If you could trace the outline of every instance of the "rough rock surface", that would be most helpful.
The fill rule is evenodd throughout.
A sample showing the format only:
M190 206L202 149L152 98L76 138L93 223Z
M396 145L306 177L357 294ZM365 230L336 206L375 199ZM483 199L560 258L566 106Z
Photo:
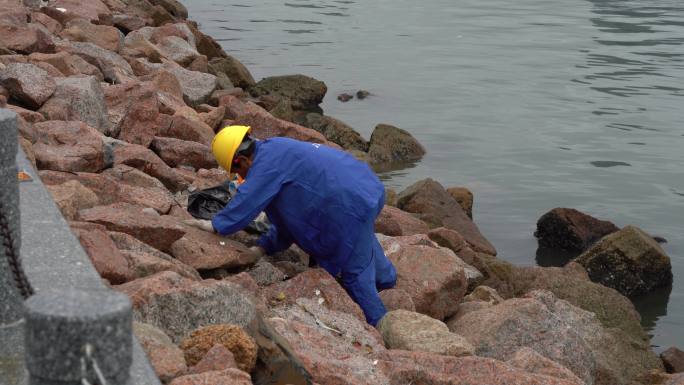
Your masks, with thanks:
M37 109L52 96L56 88L56 83L44 70L32 64L16 63L11 63L3 69L0 69L0 85L7 89L12 97L32 109Z
M151 144L151 148L162 160L171 167L186 166L190 166L198 169L203 168L208 169L217 167L216 161L211 152L210 148L203 144L191 141L187 141L179 139L171 138L155 137Z
M489 303L495 305L503 302L503 298L496 292L496 290L487 286L477 286L471 293L464 297L464 302L481 301Z
M256 255L248 251L247 247L239 243L218 235L188 226L184 226L185 234L171 245L169 249L169 253L180 261L189 265L198 270L208 270L220 268L226 268L230 269L243 268L253 265L257 260Z
M447 188L447 192L456 200L470 219L474 218L472 213L474 198L473 193L468 189L464 187L450 187L452 188Z
M26 10L16 7L12 7L6 11L0 10L0 34L3 38L0 41L0 49L3 51L7 50L23 54L29 54L35 52L54 52L55 46L54 42L50 35L44 31L41 25L27 22L28 19Z
M197 365L216 344L221 345L228 349L232 354L239 369L250 373L256 364L257 354L257 346L255 342L240 326L228 324L217 324L204 327L194 331L182 342L180 346L183 351L187 362L192 366Z
M237 369L238 367L232 352L222 344L218 343L208 350L199 362L190 368L188 370L187 374L197 374L209 371L218 371L233 368Z
M253 385L249 374L237 369L226 369L221 371L210 371L197 374L185 375L175 379L168 385L249 385Z
M565 379L579 383L583 382L571 371L565 367L541 355L532 349L526 347L517 351L507 362L507 363L531 373L539 374L557 378Z
M593 281L615 289L626 296L635 296L647 293L657 288L671 284L673 278L670 258L653 238L635 226L627 226L621 230L605 237L577 258L576 262L585 267L590 278Z
M140 170L147 174L160 180L167 188L173 192L179 191L184 189L188 186L188 182L184 178L171 168L151 150L142 146L133 144L117 146L114 150L114 164L123 164Z
M554 248L572 251L580 253L584 251L594 243L606 235L613 233L620 229L611 222L600 220L583 213L577 210L569 208L554 208L538 219L535 235L538 238L539 246L554 249Z
M255 85L249 88L249 92L256 97L267 95L273 96L278 99L287 99L291 104L293 109L298 110L312 110L316 109L323 99L327 91L325 83L304 75L287 75L283 76L276 76L264 78Z
M263 258L257 262L252 269L248 272L257 283L258 285L262 286L266 286L283 281L287 276L279 269L269 262Z
M427 224L413 216L413 215L395 207L389 206L384 206L381 212L376 219L375 226L375 232L390 236L404 236L418 234L426 234L429 232L429 228Z
M47 120L82 121L106 135L109 131L109 123L107 117L107 107L105 102L103 90L97 78L93 76L87 76L85 77L78 77L60 78L56 79L57 86L55 91L51 98L45 102L39 111L44 115Z
M214 91L217 87L217 80L216 76L206 73L188 70L176 64L170 65L168 62L163 68L175 76L180 83L182 89L184 101L191 106L198 106L207 102Z
M380 297L388 312L391 311L400 309L415 312L415 305L409 294L405 290L394 288L384 290L379 293Z
M79 240L83 248L87 253L97 272L104 278L113 284L119 284L130 280L133 276L125 258L120 252L104 228L100 226L94 226L88 223L83 224L72 222L70 223L72 230Z
M390 125L384 124L378 124L371 135L368 152L371 158L374 163L413 161L420 159L425 153L425 148L406 131Z
M398 201L398 207L405 211L419 214L419 218L433 227L444 227L455 230L462 236L474 250L483 252L492 255L497 255L494 247L480 232L476 225L470 220L461 207L448 193L440 183L428 178L413 184L399 194Z
M152 325L138 322L133 322L133 332L139 341L158 377L163 383L167 383L173 379L185 373L187 369L186 362L182 350L175 345L171 340L163 331Z
M111 165L111 154L106 149L103 135L95 129L82 122L74 121L55 121L51 120L35 124L36 142L33 147L39 169L44 169L69 172L98 172Z
M684 372L684 352L675 347L670 347L662 353L660 356L664 363L666 369L668 373L679 373Z
M74 13L80 17L84 18L89 21L98 22L101 17L105 17L112 14L107 6L101 0L88 0L88 2L84 2L77 0L56 0L50 2L50 6L52 7L65 9L67 12Z
M103 75L105 80L113 84L122 83L134 77L134 73L129 63L121 56L114 52L106 50L94 44L85 42L64 42L57 46L58 51L71 53L79 56L87 62L98 68Z
M424 235L416 235L403 237L381 237L380 242L387 256L393 263L397 271L397 283L396 288L405 290L413 300L417 312L428 315L438 320L442 320L454 314L466 291L467 287L466 274L464 264L451 250L439 247Z
M52 54L34 53L29 56L30 62L39 63L41 62L50 64L58 70L65 76L84 75L95 76L98 80L102 81L104 78L100 70L95 66L86 61L79 56L70 54L67 52L61 52Z
M303 122L297 122L306 127L312 128L324 135L326 139L341 146L343 148L349 150L358 150L364 152L368 151L369 144L362 136L351 127L339 120L331 117L316 113L309 113L304 116Z
M234 86L246 89L256 84L248 69L240 62L236 59L230 56L226 56L228 57L214 58L209 61L209 71L220 78L222 75L228 78L228 79Z
M92 191L84 186L76 180L71 180L62 184L54 185L46 185L63 216L68 220L76 220L79 210L93 207L99 204L98 196Z
M387 348L414 351L423 351L452 356L465 356L474 354L474 348L465 338L450 332L446 324L433 318L417 313L404 310L396 310L387 313L378 324L377 329L383 337Z
M152 276L138 279L113 288L126 294L131 298L134 308L134 319L141 322L149 323L163 330L175 343L179 343L194 330L204 326L220 323L228 323L246 327L254 321L255 309L253 302L245 293L241 287L233 283L213 280L195 281L186 279L175 273L166 271Z
M65 28L60 32L60 37L72 41L92 43L108 51L117 52L121 50L123 43L123 36L117 28L105 25L98 25L92 24L86 20L78 18L66 23Z

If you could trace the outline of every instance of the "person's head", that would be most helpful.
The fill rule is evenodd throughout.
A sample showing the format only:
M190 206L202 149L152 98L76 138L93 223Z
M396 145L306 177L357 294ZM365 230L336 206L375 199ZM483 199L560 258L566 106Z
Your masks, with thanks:
M245 178L248 171L251 166L253 153L255 148L255 141L249 134L250 127L246 126L228 126L219 131L214 138L212 144L212 151L219 165L230 173L235 172L243 178Z

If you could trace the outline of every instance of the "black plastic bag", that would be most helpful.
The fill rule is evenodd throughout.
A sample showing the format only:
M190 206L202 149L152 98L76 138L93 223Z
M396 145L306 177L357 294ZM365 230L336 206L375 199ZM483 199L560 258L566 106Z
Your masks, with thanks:
M188 199L188 205L187 210L194 218L207 220L211 220L215 214L222 210L232 198L232 196L227 183L191 193ZM260 215L245 228L246 231L255 234L262 234L267 232L270 226L268 220L265 215Z

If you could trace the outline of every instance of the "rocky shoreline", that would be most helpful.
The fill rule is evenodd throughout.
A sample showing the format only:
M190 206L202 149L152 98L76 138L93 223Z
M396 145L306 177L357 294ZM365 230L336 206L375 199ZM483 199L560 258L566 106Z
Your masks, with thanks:
M285 252L256 261L247 251L257 237L244 231L226 238L185 226L188 192L217 185L229 178L213 160L208 144L217 130L229 124L251 125L257 138L284 136L341 148L374 165L420 159L426 151L406 130L380 123L368 141L343 122L323 114L319 106L328 90L323 82L303 75L276 76L254 81L248 69L190 21L185 7L175 0L0 0L0 106L17 112L21 145L104 280L114 289L127 294L134 304L135 331L163 384L550 384L684 384L684 366L684 353L674 348L657 357L630 298L672 282L669 258L649 235L634 226L620 228L571 209L554 209L539 219L537 234L542 247L570 250L577 257L563 267L519 267L497 258L497 251L473 223L472 193L463 187L445 187L431 179L422 180L399 193L387 190L387 203L376 223L382 246L399 271L397 287L380 293L389 311L376 330L365 323L362 312L335 279L322 270L308 267L308 256L295 246Z

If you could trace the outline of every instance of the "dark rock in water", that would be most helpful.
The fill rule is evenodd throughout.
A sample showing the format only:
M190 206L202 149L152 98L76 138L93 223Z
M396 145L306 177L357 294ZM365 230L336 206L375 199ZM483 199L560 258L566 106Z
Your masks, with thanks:
M663 361L665 368L668 373L679 373L684 372L684 352L675 347L671 347L659 355Z
M653 238L656 242L661 243L667 243L668 241L664 237L658 236L653 236Z
M338 94L337 98L339 101L346 102L352 99L353 99L353 95L347 94L348 93L343 93L339 95Z
M672 275L670 258L664 252L658 243L647 234L635 226L627 226L623 229L603 238L591 248L578 257L576 261L585 267L592 281L596 282L615 289L624 295L630 297L648 293L656 288L666 286L672 283Z
M625 162L617 161L592 161L591 164L597 167L603 168L619 166L631 166L631 164Z
M358 150L364 152L368 151L369 145L361 135L351 127L337 119L317 113L307 113L301 123L306 127L312 128L322 134L330 141L335 143L348 150Z
M255 97L259 97L265 95L272 95L280 99L288 99L291 103L294 110L315 110L322 101L327 91L327 87L324 82L315 79L304 75L284 75L264 78L255 85L249 88L250 94Z
M577 210L569 208L556 208L544 214L538 221L535 236L538 238L539 246L544 248L557 249L580 252L584 251L595 242L605 236L619 230L619 228L609 221L603 221L592 217Z
M364 99L370 95L370 92L365 90L358 90L356 94L357 98L361 100Z
M420 159L426 152L423 146L408 132L402 129L386 124L378 124L371 135L369 148L368 152L373 162L378 163L408 161L412 161Z

